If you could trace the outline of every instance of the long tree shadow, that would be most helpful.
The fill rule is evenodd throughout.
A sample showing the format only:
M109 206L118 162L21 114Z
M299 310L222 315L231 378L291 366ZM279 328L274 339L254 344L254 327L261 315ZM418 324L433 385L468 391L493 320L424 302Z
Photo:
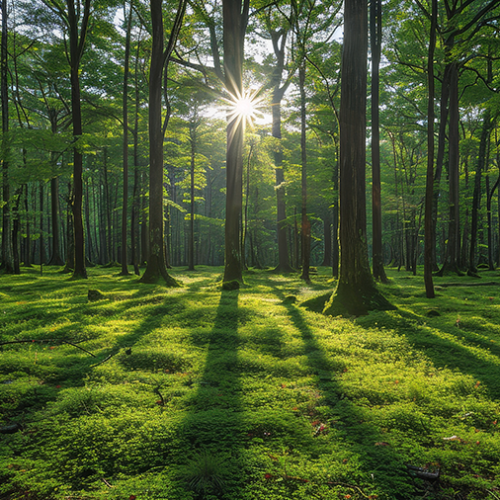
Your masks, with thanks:
M397 335L404 336L412 346L422 351L429 360L437 367L447 367L453 369L458 369L461 373L472 375L476 381L480 382L481 386L486 387L490 396L496 399L500 399L500 386L497 382L500 378L500 348L497 344L488 342L484 339L479 338L470 331L459 327L454 327L444 330L441 325L433 329L427 326L428 318L424 318L412 313L398 311L397 315L384 312L378 312L376 318L379 327L384 326L393 330ZM439 329L443 333L439 336L435 329ZM364 327L361 321L360 326Z
M396 500L406 500L412 497L413 493L404 463L390 447L385 445L381 429L374 424L366 421L367 415L359 405L345 397L341 382L342 366L337 367L337 373L332 372L332 362L318 341L314 333L298 307L285 301L283 305L286 309L293 324L300 334L304 345L304 349L311 371L317 374L317 385L320 395L317 406L329 406L336 416L335 432L349 447L352 453L356 455L361 465L363 481L360 488L373 489L384 492L386 497Z
M183 445L180 450L181 455L175 460L181 464L178 476L181 486L194 492L198 499L213 498L234 500L242 497L242 482L233 480L240 476L238 456L243 444L243 432L241 427L242 397L242 389L238 371L238 347L241 341L238 330L240 315L238 304L239 291L222 291L213 326L207 334L193 333L190 340L193 345L207 350L203 370L196 382L189 402L190 410L180 424L179 431Z

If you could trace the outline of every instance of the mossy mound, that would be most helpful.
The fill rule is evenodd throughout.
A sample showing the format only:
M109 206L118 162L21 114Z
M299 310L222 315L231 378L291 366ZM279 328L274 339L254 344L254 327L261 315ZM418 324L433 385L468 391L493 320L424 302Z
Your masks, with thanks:
M89 302L93 302L102 300L106 299L106 297L103 293L96 289L89 289L88 292L88 300Z

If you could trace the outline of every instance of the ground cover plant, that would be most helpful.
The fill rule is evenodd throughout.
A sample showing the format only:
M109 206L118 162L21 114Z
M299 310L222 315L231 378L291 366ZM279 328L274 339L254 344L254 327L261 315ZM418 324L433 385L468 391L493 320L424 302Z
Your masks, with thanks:
M390 283L379 287L398 309L355 318L329 318L300 305L332 289L331 270L320 267L310 286L293 275L281 276L265 271L248 271L240 290L221 289L222 268L199 267L194 273L175 268L172 274L183 283L179 289L138 283L136 276L117 277L119 269L90 269L88 281L71 281L51 267L0 280L0 440L0 499L145 499L193 500L198 499L257 500L306 499L407 499L416 498L473 499L500 498L500 434L498 430L500 391L500 288L496 285L454 286L500 282L495 272L481 272L482 278L436 278L437 299L425 299L422 277L389 269ZM408 473L407 464L441 473L439 490Z

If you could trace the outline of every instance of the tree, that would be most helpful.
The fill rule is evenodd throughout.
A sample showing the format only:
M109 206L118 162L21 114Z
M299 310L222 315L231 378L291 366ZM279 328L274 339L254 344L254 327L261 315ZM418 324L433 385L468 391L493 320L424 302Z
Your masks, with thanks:
M2 266L5 272L9 274L14 274L14 269L13 252L11 226L10 193L9 166L8 158L9 156L9 116L8 109L9 105L8 88L8 28L7 21L8 17L7 0L1 0L0 4L2 16L1 47L0 50L0 93L2 116L2 196L3 200L2 223Z
M152 29L152 40L149 91L149 157L150 161L149 178L149 255L145 272L140 281L144 283L155 283L161 276L168 286L178 286L178 282L169 275L166 266L164 247L163 199L163 144L165 131L171 114L167 110L167 115L162 126L162 77L167 74L170 57L174 49L182 24L187 2L183 0L179 0L175 18L166 49L164 51L164 34L162 0L151 0L150 5ZM167 102L167 109L169 110L169 103ZM165 86L168 81L165 77Z
M242 266L240 244L240 224L242 208L243 151L244 121L240 116L235 116L227 123L226 183L226 211L225 234L225 256L224 281L242 281ZM226 89L235 101L243 97L242 75L244 48L244 39L248 20L249 0L223 0L223 34L224 56L224 77Z
M130 59L131 41L132 17L133 9L130 3L128 18L126 25L125 52L124 63L123 98L123 107L122 111L123 129L123 189L121 239L121 275L128 275L127 258L127 234L128 188L128 99L128 87ZM124 17L126 14L126 1L124 4Z
M381 0L371 0L370 5L370 24L372 67L371 112L372 124L372 137L371 141L372 153L372 214L373 236L373 274L376 279L384 283L388 281L383 264L382 237L382 218L381 195L380 160L379 100L379 80L380 82L379 70L381 53L382 33L382 7Z
M388 309L392 307L376 288L369 266L366 233L365 163L366 159L365 142L366 130L367 50L367 0L346 0L344 9L344 47L342 59L341 99L340 112L340 234L341 260L338 284L323 312L329 315L347 314L358 315L364 314L373 309Z
M428 103L428 119L427 142L428 155L427 162L426 188L425 201L425 229L424 252L424 279L427 298L434 298L435 296L432 276L433 260L433 193L434 171L434 99L435 93L434 70L434 57L436 42L436 36L437 16L438 12L437 5L437 0L432 0L431 25L430 37L428 53L428 90L429 94Z
M282 83L282 77L285 66L285 48L290 27L286 26L274 30L269 22L270 14L265 20L268 31L270 35L276 60L271 76L271 84L273 87L271 107L272 115L272 135L279 143L275 149L274 155L276 182L277 222L278 256L278 264L274 271L280 273L288 273L294 271L289 262L286 219L285 178L283 160L283 154L281 142L282 135L281 126L281 103L285 93L289 86L290 78L286 78L284 83Z

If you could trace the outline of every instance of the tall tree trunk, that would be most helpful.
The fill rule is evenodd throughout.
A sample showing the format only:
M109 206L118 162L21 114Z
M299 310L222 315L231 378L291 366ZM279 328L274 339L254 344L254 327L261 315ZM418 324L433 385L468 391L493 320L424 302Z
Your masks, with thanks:
M479 149L477 160L473 196L471 219L470 248L469 252L468 275L472 275L477 277L477 269L475 264L477 244L478 222L478 217L481 195L481 180L482 172L488 162L487 153L487 144L490 138L491 125L490 111L488 107L484 112L483 123Z
M12 238L13 254L14 274L20 274L20 263L19 240L20 221L19 214L19 207L23 192L24 184L16 190L14 197L15 202L12 209Z
M73 269L75 258L75 251L74 228L74 219L71 214L71 200L73 197L72 191L72 187L70 182L68 182L68 196L67 201L68 205L67 216L67 246L66 259L65 266L63 272L69 273L73 271Z
M67 0L68 11L67 15L69 31L70 65L71 97L73 132L74 139L79 139L83 134L80 95L80 87L79 72L81 59L83 52L90 14L91 0L85 0L81 25L76 13L74 0ZM74 241L74 258L73 279L87 279L87 274L85 264L85 245L82 209L83 199L83 183L82 179L83 165L83 158L79 148L75 146L73 150L73 197L72 202Z
M11 225L9 164L8 160L9 152L9 140L8 135L9 131L8 96L8 29L7 20L8 16L7 7L7 0L0 0L0 4L2 15L2 26L0 56L0 93L2 116L2 149L3 153L2 164L2 196L3 200L2 221L2 268L6 274L14 274L14 268Z
M40 263L41 265L46 263L45 239L44 236L44 226L43 222L44 214L44 186L43 182L40 182L39 204L40 214L40 232L39 245L40 243L39 253Z
M307 214L307 172L306 127L306 107L305 84L306 71L305 58L303 58L299 68L299 81L300 99L301 103L300 107L301 123L301 233L302 255L302 270L300 278L308 282L310 281L309 271L310 263L311 227Z
M195 113L194 124L191 128L191 147L190 170L190 210L189 233L189 238L188 242L189 246L188 253L188 270L194 270L194 233L195 199L195 162L196 140L196 122L197 118Z
M438 148L437 152L433 186L433 204L432 233L433 271L438 271L437 258L437 232L438 208L440 193L440 184L442 175L445 153L445 147L447 140L447 134L446 134L449 111L449 101L451 66L449 63L445 68L442 83L440 101L440 113L438 137Z
M123 115L122 119L123 123L123 190L122 213L121 238L121 271L120 275L129 275L127 263L128 259L127 244L127 227L128 197L128 85L130 56L132 13L133 13L132 4L130 4L127 26L125 46L124 71L123 94ZM124 17L126 14L126 1L124 4Z
M459 264L460 247L459 188L459 102L458 84L459 76L458 63L452 63L450 69L451 73L450 78L449 142L449 221L448 240L445 263L441 271L447 269L460 275Z
M366 159L366 100L367 78L367 0L350 0L345 2L344 23L344 44L342 62L340 125L340 229L341 263L338 285L324 309L324 314L335 315L346 313L356 315L365 314L372 309L387 309L392 307L377 289L370 270L366 236L366 197L365 193L366 179L365 169Z
M176 41L185 10L185 0L180 0L175 22L170 35L169 46L164 54L164 44L163 21L162 0L150 0L150 6L152 26L152 43L150 69L149 94L149 157L150 161L149 176L149 255L146 269L140 281L144 283L155 283L162 277L167 286L178 286L178 282L168 274L165 258L164 247L163 206L163 149L164 129L168 123L169 113L162 128L162 78L164 70Z
M379 68L381 52L382 30L382 9L381 0L371 0L370 7L370 26L372 61L371 107L372 131L372 220L373 242L373 274L374 278L384 283L388 282L383 263L382 226L381 189L380 158L379 104Z
M274 271L280 273L288 273L294 271L289 262L287 235L286 218L286 201L285 178L283 160L283 152L281 144L282 135L281 128L281 103L288 84L281 86L282 75L285 64L285 46L288 32L285 28L278 31L274 30L270 30L276 60L276 64L273 70L272 79L274 86L273 90L271 107L272 115L272 136L279 141L279 146L274 149L273 153L275 166L276 186L277 218L278 262L278 264Z
M60 266L64 264L60 251L60 242L59 219L59 177L55 177L50 180L51 198L51 217L52 239L52 252L50 262L49 260L49 265Z
M227 123L226 181L226 209L225 232L225 256L224 281L236 280L242 283L242 268L240 246L240 224L242 209L242 187L244 120L237 117ZM236 0L223 0L223 35L225 86L228 92L237 99L243 95L242 78L242 73L244 46L244 40L248 18L249 0Z
M435 88L434 75L434 55L436 43L437 11L437 0L432 0L431 26L427 65L428 69L428 118L427 141L428 159L427 163L425 205L424 252L424 280L427 298L434 298L435 296L432 274L433 268L433 195L434 171L434 120L435 116L434 107Z
M320 266L332 266L332 213L328 209L323 217L323 225L324 245L324 249L323 260Z
M32 267L31 260L31 245L32 247L31 238L31 217L29 207L29 189L27 184L26 186L26 195L24 199L24 205L26 216L26 233L24 257L24 265L27 267Z

